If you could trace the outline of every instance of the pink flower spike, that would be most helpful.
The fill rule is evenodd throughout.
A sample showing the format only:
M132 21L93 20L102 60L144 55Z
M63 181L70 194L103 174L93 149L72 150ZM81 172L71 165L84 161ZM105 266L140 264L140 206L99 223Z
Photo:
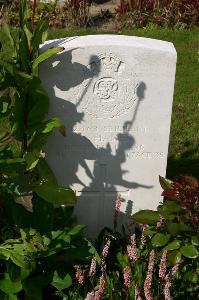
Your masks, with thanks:
M144 234L144 230L142 230L141 239L141 244L143 248L145 247L146 243L146 238Z
M165 279L166 274L167 262L167 250L165 250L162 255L161 260L159 266L159 278L161 279Z
M103 273L100 277L99 289L99 293L103 294L105 289L105 277Z
M121 204L121 199L122 201L121 194L119 193L117 193L115 204L115 208L114 221L114 228L118 227L117 226L119 216L120 212Z
M92 292L88 293L85 300L95 300L95 294L92 290Z
M107 240L102 252L102 258L106 259L105 258L107 257L110 246L110 242L111 244L110 239Z
M136 262L138 258L137 255L136 239L136 235L134 233L130 238L131 242L132 254L132 258L134 262Z
M153 273L155 258L155 252L153 249L150 253L149 260L148 272L151 273Z
M99 288L95 293L95 297L94 300L101 300L104 292L105 290L105 285L106 281L105 283L105 277L103 273L100 277Z
M95 297L94 300L101 300L102 299L102 295L98 292L100 291L96 291L95 293Z
M171 282L169 281L167 281L164 287L164 296L165 300L172 300L171 293L170 295Z
M152 283L153 273L155 258L155 252L156 251L152 250L149 257L149 262L147 274L144 284L144 292L146 300L153 300L153 296L151 291L151 287Z
M133 253L131 245L127 245L127 254L130 260L134 259L133 258Z
M124 268L123 272L124 284L125 288L130 288L131 282L131 269L129 265L128 265Z
M89 273L89 277L91 277L95 275L96 271L96 256L93 256L90 267Z
M178 273L179 269L180 263L177 263L171 270L171 276L173 277Z
M160 215L160 220L157 222L156 227L157 229L161 227L163 224L163 218L160 214L159 217Z
M75 267L76 271L75 277L76 277L77 282L81 285L83 285L84 281L84 275L82 270L80 266L76 265Z
M106 257L107 257L110 246L111 241L110 240L109 238L108 240L107 240L102 252L102 257L101 262L102 260L101 266L102 264L101 269L102 273L105 273L106 271Z

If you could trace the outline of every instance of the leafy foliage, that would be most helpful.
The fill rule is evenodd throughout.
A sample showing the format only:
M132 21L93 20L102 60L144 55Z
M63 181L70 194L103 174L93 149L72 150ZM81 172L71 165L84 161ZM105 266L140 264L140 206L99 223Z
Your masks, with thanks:
M165 198L162 204L159 205L156 212L153 213L159 213L160 221L156 224L151 224L151 216L146 214L143 223L150 225L144 231L145 236L151 238L147 243L157 250L160 256L164 250L168 250L168 261L170 265L174 265L180 262L181 266L181 270L176 280L174 291L175 295L175 299L195 299L197 292L196 282L198 277L198 268L199 264L198 260L199 254L199 233L198 229L199 215L199 181L195 178L189 175L184 174L178 176L176 180L172 182L161 177L160 178L160 183L163 189L162 194ZM143 215L143 211L134 214L133 219L139 223Z
M10 120L10 132L3 133L0 140L1 152L1 161L0 161L2 176L1 174L2 188L4 193L11 193L15 200L19 203L19 198L23 196L23 201L30 201L30 199L35 193L43 199L55 203L74 203L75 199L74 193L68 189L58 187L57 183L48 185L51 175L49 167L46 170L45 178L42 177L40 164L44 164L44 160L45 154L42 150L48 135L52 133L54 129L58 128L64 135L64 127L61 121L57 118L51 119L46 119L49 107L49 99L47 94L43 88L40 80L38 76L38 65L53 55L63 50L63 48L52 48L39 55L39 46L46 36L46 32L47 28L46 21L39 22L35 28L30 28L30 24L26 20L26 1L21 1L21 26L18 33L18 40L14 39L7 25L4 28L13 48L13 58L9 68L1 66L1 93L2 113ZM15 141L20 147L20 152L16 155L11 149L11 145Z
M59 186L55 176L47 163L43 149L48 136L57 128L65 138L65 130L62 122L58 118L48 119L49 99L38 76L38 67L45 60L63 50L63 48L53 48L39 54L39 46L47 36L47 21L40 21L35 25L33 10L32 23L28 22L26 0L21 0L19 4L20 20L20 26L15 38L7 25L4 26L4 31L9 41L13 51L12 60L0 66L0 79L1 83L0 100L0 117L9 122L8 130L0 134L0 248L0 299L48 299L52 295L68 289L71 285L73 280L71 275L74 271L73 265L79 261L86 263L96 251L92 244L83 237L84 225L74 225L73 206L76 200L74 192L68 188Z
M66 299L77 299L81 300L88 299L149 299L149 295L153 295L153 299L159 300L172 298L177 300L186 299L196 299L198 294L198 286L199 248L198 229L195 225L195 218L193 223L188 218L198 217L198 180L188 175L179 175L176 181L171 181L160 177L160 183L164 190L162 194L167 194L163 202L158 206L157 211L146 210L138 212L132 216L134 222L130 224L126 224L122 226L122 230L118 231L119 219L117 214L117 222L114 230L105 227L100 234L96 243L96 247L101 259L98 259L95 268L93 263L89 264L78 264L76 274L76 285L69 286L68 293L62 293L62 297L66 297ZM192 202L192 206L184 204ZM192 211L190 214L190 207L192 207Z
M67 0L63 1L63 5L61 7L57 0L53 1L37 1L37 6L35 10L35 22L37 23L43 20L47 20L50 27L54 27L63 28L68 26L72 27L74 26L81 27L85 27L90 25L90 12L91 0ZM18 1L10 1L10 4L6 0L7 4L2 7L2 23L6 21L11 26L18 26L19 24ZM30 20L34 5L34 1L30 1L28 6L26 10L27 10L27 19Z

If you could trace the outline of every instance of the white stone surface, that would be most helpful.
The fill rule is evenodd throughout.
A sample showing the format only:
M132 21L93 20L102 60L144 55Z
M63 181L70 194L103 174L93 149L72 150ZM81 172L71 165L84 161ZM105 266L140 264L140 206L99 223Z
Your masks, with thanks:
M53 46L61 45L66 49L41 65L40 74L43 84L51 99L51 116L57 116L61 118L66 127L67 137L62 137L58 132L49 138L46 149L48 161L55 173L61 185L71 187L77 192L78 200L75 211L79 222L88 225L87 232L89 236L94 236L105 226L113 227L113 219L116 191L120 192L124 200L122 204L122 211L124 215L136 212L141 209L155 209L161 198L161 190L158 179L158 175L165 176L168 148L176 63L176 52L173 45L168 42L137 37L110 35L97 35L68 38L51 41L42 46L41 51Z

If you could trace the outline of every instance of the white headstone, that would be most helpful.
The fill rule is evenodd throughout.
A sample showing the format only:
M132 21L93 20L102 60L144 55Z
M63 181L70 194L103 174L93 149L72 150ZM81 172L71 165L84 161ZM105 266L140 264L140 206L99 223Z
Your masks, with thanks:
M137 37L110 35L94 35L61 39L48 42L42 46L42 51L53 46L62 46L66 49L41 65L40 74L43 84L51 99L50 115L60 117L66 127L66 138L57 133L50 137L46 149L46 157L57 177L60 185L69 186L76 191L78 199L75 211L77 215L78 222L88 225L87 234L94 237L104 226L113 227L113 220L116 192L119 192L124 200L121 209L125 216L142 209L155 209L161 198L161 190L158 179L158 175L165 176L168 148L176 63L176 52L172 43L162 41Z

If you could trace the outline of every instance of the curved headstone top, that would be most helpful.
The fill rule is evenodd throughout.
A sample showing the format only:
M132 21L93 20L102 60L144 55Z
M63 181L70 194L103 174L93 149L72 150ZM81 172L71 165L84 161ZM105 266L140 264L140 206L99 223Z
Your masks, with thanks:
M41 49L46 49L50 47L54 47L58 45L62 46L69 44L70 47L85 46L94 45L96 46L101 45L106 46L110 45L114 46L135 47L147 48L159 51L165 51L176 55L176 51L173 44L170 42L159 40L134 36L119 35L105 34L99 34L97 35L93 35L79 36L69 37L58 39L51 40L47 41L42 45L41 44Z
M50 47L61 46L66 49L44 62L40 68L40 78L51 100L50 116L61 118L66 127L67 137L62 137L58 132L49 138L46 148L46 158L54 171L61 185L73 188L76 192L78 199L75 211L79 222L88 225L87 234L94 237L104 226L113 227L114 209L116 195L118 191L124 200L121 208L122 216L129 215L141 209L155 209L161 198L161 190L158 180L158 175L165 176L166 168L172 107L176 62L176 52L172 43L151 39L131 36L113 35L92 35L88 36L73 37L50 41L41 46L41 52Z

